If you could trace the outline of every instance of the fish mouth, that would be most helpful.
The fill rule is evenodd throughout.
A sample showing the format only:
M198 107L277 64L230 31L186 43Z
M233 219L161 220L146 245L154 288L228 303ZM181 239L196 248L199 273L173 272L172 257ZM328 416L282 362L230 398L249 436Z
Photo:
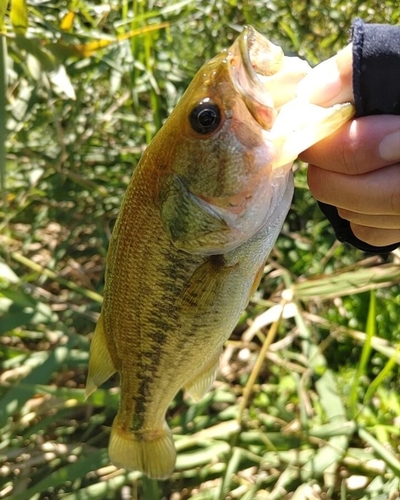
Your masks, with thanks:
M282 48L274 44L258 32L251 26L246 26L237 40L240 54L247 77L252 85L258 86L262 85L260 80L257 75L268 76L274 75L280 71L284 62L284 54Z
M251 26L246 26L228 51L231 60L230 68L232 81L254 119L260 124L263 129L270 130L281 106L296 96L296 85L311 69L307 62L297 57L287 57L281 48L271 42Z

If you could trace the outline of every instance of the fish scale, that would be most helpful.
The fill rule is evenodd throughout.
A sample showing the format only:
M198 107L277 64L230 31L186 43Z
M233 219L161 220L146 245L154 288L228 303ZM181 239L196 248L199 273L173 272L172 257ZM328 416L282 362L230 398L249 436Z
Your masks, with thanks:
M265 261L275 242L290 206L293 192L292 162L300 152L335 130L352 116L351 104L324 109L295 99L293 89L309 68L297 58L286 58L280 49L250 27L245 29L231 47L204 65L192 82L176 108L146 150L131 179L113 232L108 253L103 306L92 340L86 394L89 395L115 372L120 374L121 393L119 410L112 426L109 447L110 460L117 466L141 471L151 477L165 479L173 473L176 455L172 435L165 418L169 404L182 387L195 399L200 399L213 382L223 346L260 281ZM280 88L284 80L288 95L286 101Z

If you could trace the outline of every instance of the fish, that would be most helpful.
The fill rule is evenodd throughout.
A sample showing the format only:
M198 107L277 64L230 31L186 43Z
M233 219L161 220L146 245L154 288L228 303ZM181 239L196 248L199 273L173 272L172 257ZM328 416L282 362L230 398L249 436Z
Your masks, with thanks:
M299 153L336 130L353 115L353 107L347 103L329 108L322 108L296 98L296 85L309 70L308 64L297 57L286 57L281 49L251 27L246 26L231 46L204 64L195 76L180 101L146 149L131 178L111 237L107 256L103 305L91 343L86 395L90 395L117 371L120 376L120 406L111 428L109 455L111 462L121 468L140 471L152 478L165 479L173 474L176 458L173 435L165 419L168 406L180 389L185 389L196 402L209 390L215 378L223 346L259 284L267 258L275 243L291 204L293 193L292 163Z

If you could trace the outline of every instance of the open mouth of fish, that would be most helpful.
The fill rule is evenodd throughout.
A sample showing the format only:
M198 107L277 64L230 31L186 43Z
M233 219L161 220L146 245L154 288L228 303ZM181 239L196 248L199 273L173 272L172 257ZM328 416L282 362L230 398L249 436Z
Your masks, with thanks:
M282 49L271 42L250 26L245 28L230 48L229 53L231 63L230 67L232 80L253 117L265 130L270 130L281 106L295 97L295 91L297 84L311 69L307 62L297 57L291 57L285 56Z
M308 63L298 57L285 56L282 50L250 26L244 29L229 50L231 79L252 116L267 133L269 138L279 150L279 154L272 164L273 169L286 165L295 160L300 153L309 147L333 133L354 115L354 109L351 103L337 104L327 108L313 104L296 96L297 85L311 69Z

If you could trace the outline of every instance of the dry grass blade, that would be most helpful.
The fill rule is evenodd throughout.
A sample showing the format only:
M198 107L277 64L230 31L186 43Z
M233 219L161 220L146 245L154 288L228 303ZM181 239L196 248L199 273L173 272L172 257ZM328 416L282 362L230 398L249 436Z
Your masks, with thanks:
M400 266L392 264L385 264L368 268L361 268L354 271L337 273L337 275L326 276L321 278L313 278L306 281L294 283L292 286L293 293L297 299L307 301L315 299L326 300L338 297L361 293L370 290L392 286L400 283Z
M16 252L12 252L10 255L12 259L24 265L34 271L51 279L56 281L66 287L81 294L82 295L90 299L99 303L102 303L102 296L97 293L77 285L73 282L66 280L59 276L54 272L50 270L43 267L22 255Z

